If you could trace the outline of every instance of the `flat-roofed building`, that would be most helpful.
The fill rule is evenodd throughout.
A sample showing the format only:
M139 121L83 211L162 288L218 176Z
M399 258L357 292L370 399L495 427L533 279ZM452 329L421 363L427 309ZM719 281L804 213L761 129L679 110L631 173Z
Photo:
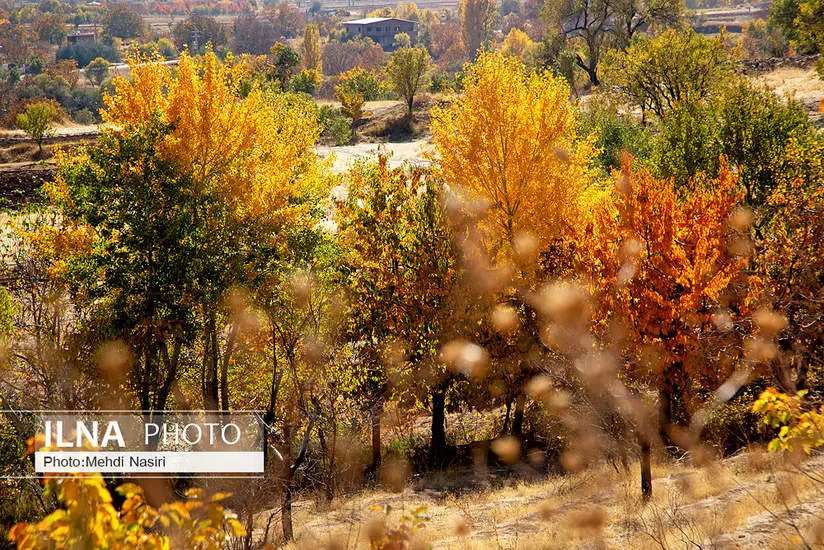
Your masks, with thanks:
M348 37L352 38L363 37L368 37L383 47L384 50L394 50L394 37L398 34L403 33L408 34L413 44L416 40L416 22L408 20L396 18L364 18L343 23Z

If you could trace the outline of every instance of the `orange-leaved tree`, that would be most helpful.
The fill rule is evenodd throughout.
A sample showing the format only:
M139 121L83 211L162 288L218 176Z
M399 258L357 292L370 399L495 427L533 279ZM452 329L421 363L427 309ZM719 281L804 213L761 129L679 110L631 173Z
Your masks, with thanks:
M684 196L679 196L672 180L657 180L644 170L633 171L628 155L616 177L615 199L598 210L589 232L584 257L599 299L597 319L604 331L622 335L615 344L627 362L627 376L638 383L647 384L658 390L660 413L658 429L665 440L669 438L671 421L683 422L733 371L743 348L742 331L735 329L747 316L753 304L750 289L758 281L747 274L747 225L738 218L746 217L736 210L740 198L734 174L725 168L715 180L694 181L694 189ZM648 478L641 481L645 492L651 491Z

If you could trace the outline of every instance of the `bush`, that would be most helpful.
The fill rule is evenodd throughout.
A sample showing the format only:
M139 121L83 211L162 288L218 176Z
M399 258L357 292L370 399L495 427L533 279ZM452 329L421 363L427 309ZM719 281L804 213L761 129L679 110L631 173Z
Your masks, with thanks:
M342 88L346 93L352 95L356 94L362 96L364 101L373 101L385 96L386 90L376 75L361 68L354 68L340 75L338 82L338 86Z
M310 95L314 95L320 87L322 82L322 78L319 71L312 69L302 70L298 75L293 77L290 83L290 87L292 91L305 93Z
M86 125L92 125L97 122L96 117L90 110L86 109L82 109L73 113L72 114L72 118L77 124Z
M329 106L325 105L319 109L319 124L323 130L322 135L331 138L336 145L343 145L350 142L353 136L351 126L349 122L340 111Z
M581 135L590 135L594 137L598 153L595 159L596 164L608 175L614 169L620 168L621 151L627 151L637 158L643 159L649 155L650 143L650 136L646 128L629 113L621 113L615 105L602 95L594 94L587 105L584 116L580 117Z

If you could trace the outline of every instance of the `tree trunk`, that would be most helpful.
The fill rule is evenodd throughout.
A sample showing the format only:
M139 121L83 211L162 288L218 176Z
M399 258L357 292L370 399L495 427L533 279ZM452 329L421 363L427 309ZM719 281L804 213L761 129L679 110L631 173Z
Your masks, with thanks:
M292 512L292 500L291 479L285 489L283 498L281 515L282 519L283 540L286 542L292 541L294 537L293 531Z
M372 460L369 469L373 479L376 483L380 481L381 452L381 418L383 410L383 400L382 396L377 396L370 409Z
M523 425L525 409L525 396L523 393L519 392L516 397L515 404L515 409L513 414L511 435L521 438L523 434Z
M444 461L446 453L445 414L445 390L442 388L437 388L432 395L432 415L431 436L430 455L429 460L430 464L430 468L438 469L444 466Z
M276 404L279 391L280 381L280 375L278 362L276 332L274 327L271 332L272 342L272 367L273 365L269 404L264 419L266 423L271 425L274 421Z
M643 500L649 500L652 495L651 455L651 449L649 441L643 436L639 436L641 449L640 465L641 475L641 488Z
M671 442L669 435L669 431L672 420L672 400L671 389L663 387L658 391L659 405L658 432L666 448Z
M205 377L203 381L203 393L204 409L209 410L217 410L219 406L219 388L218 375L216 325L215 313L207 308L203 336L204 342L203 357L204 365L203 370Z

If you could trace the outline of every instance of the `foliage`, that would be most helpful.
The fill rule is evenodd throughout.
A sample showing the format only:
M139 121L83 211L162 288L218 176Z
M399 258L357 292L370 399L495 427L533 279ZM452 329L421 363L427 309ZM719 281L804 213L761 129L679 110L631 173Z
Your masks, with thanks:
M21 129L35 141L38 145L39 154L42 154L42 140L53 132L53 124L60 114L58 110L52 102L44 101L29 104L22 113L18 115L16 121L17 127Z
M269 77L280 83L282 89L287 89L290 81L295 70L300 64L301 58L299 53L288 45L277 41L270 49L268 60Z
M354 93L347 90L339 84L335 89L335 97L341 104L341 113L352 120L353 127L361 120L366 117L371 116L371 112L364 110L364 99L362 95L358 93Z
M320 37L318 26L315 24L308 24L305 29L301 46L301 52L303 60L303 65L306 70L312 70L317 71L320 75L322 72L322 63Z
M290 86L292 91L305 93L313 96L319 89L322 82L322 78L319 71L312 69L305 69L291 79Z
M384 87L379 79L374 72L369 71L357 67L339 75L337 86L341 87L348 93L361 95L365 101L373 101L381 98L385 93Z
M44 14L34 22L33 29L41 41L49 42L50 44L59 45L65 40L67 33L65 25L62 17L56 14Z
M384 157L376 164L358 164L349 172L344 197L336 206L339 245L342 252L341 271L349 302L345 337L354 353L353 390L366 397L360 401L371 411L373 429L379 425L384 401L389 397L390 379L396 392L406 391L414 396L442 383L440 367L433 363L438 352L438 336L444 327L449 312L446 308L456 277L456 258L442 200L444 187L435 177L417 170L408 173L404 168L390 170ZM380 463L380 433L373 432L373 467Z
M75 44L67 44L59 48L56 55L58 61L63 60L74 60L79 67L85 67L96 58L101 57L113 63L119 63L122 59L119 52L114 47L97 42L79 42Z
M680 31L669 29L654 37L636 38L624 52L616 51L608 64L607 81L621 91L631 103L644 110L650 110L663 120L668 112L679 104L695 105L698 100L707 98L718 92L732 76L734 57L726 45L723 36L709 39L688 28Z
M607 327L610 319L619 323L626 332L621 341L629 375L652 384L662 392L666 423L670 416L679 417L695 408L696 389L717 387L730 375L735 364L733 350L742 348L741 335L730 329L741 321L753 307L750 288L758 283L747 274L746 250L736 249L729 240L736 236L730 229L730 219L740 198L733 173L724 166L717 179L697 182L687 197L681 199L672 180L653 178L646 170L632 171L627 157L616 175L617 183L612 202L598 209L592 235L595 241L586 245L590 273L595 274L599 310L595 317ZM730 321L721 323L718 314Z
M494 0L462 0L459 4L459 15L461 23L461 35L466 54L469 59L474 60L481 50L489 49L493 37L493 33L498 14L497 6Z
M636 158L645 158L650 155L651 141L650 131L645 127L630 113L622 113L607 94L592 94L580 118L581 134L585 136L594 135L594 145L597 151L595 162L604 171L605 175L610 175L612 171L620 168L622 152L628 152Z
M518 57L523 57L524 55L534 44L526 33L517 28L513 27L503 41L501 49L504 53L512 54Z
M249 53L257 55L263 55L267 53L276 40L275 30L272 24L267 20L259 18L250 12L239 16L234 23L234 31L232 41L233 52L238 53Z
M84 70L89 80L90 81L98 86L101 86L103 82L109 75L109 69L110 65L108 61L100 57L98 57L88 64Z
M127 4L124 3L112 5L107 11L104 30L106 34L121 38L135 38L143 34L145 26L144 22L141 16L132 8Z
M370 545L370 550L402 550L410 548L428 548L428 546L419 541L415 535L421 530L425 528L428 519L426 507L418 507L409 512L402 515L396 528L385 525L392 512L391 506L382 507L374 504L370 509L383 515L376 517L367 525Z
M235 515L219 503L229 495L219 493L207 498L201 490L192 489L187 492L187 501L166 503L157 510L147 503L142 488L128 482L116 489L123 499L119 512L112 504L113 499L101 476L82 477L72 476L51 481L53 489L63 506L35 524L18 523L10 532L10 538L20 550L95 548L125 549L138 547L157 550L179 547L219 550L232 537L242 537L246 532Z
M228 38L223 27L215 18L193 14L175 25L172 30L172 36L175 46L180 51L187 47L193 55L204 53L208 44L216 48L226 45Z
M412 44L410 36L406 33L396 33L393 38L393 48L411 48Z
M414 97L423 85L423 80L428 68L430 60L429 53L422 47L410 48L404 47L397 50L392 56L386 68L386 75L390 88L404 100L407 106L407 113L411 116L413 107Z
M748 205L761 206L779 182L787 142L793 134L806 132L809 124L803 106L796 101L780 99L773 91L754 85L743 79L736 79L714 93L713 100L678 103L669 111L653 141L652 163L657 173L664 177L673 177L682 186L700 172L717 175L721 165L719 160L722 156L739 169L739 182L745 191L744 199Z
M460 186L472 194L487 201L490 206L487 230L493 252L509 248L518 234L533 233L545 247L553 237L568 236L582 215L579 198L591 176L588 166L593 152L589 142L577 138L575 113L567 100L569 89L562 79L546 74L529 73L518 59L498 53L481 54L476 63L468 68L463 80L464 93L448 107L437 107L432 110L432 130L438 156L438 171L447 183Z
M790 42L792 47L805 54L813 54L821 51L824 46L824 26L821 22L824 14L824 4L819 0L778 0L771 6L768 21L769 25L778 29L782 32L785 39Z
M587 73L592 84L596 86L600 84L598 70L604 50L614 44L621 49L626 48L639 31L650 25L659 24L667 26L676 26L681 16L682 4L677 0L632 0L624 2L611 2L607 0L564 0L560 2L546 1L540 14L554 30L580 44L580 48L575 49L575 63Z
M791 451L800 450L809 455L813 449L824 445L824 404L817 410L813 408L809 408L804 399L808 392L804 390L798 392L794 395L790 395L779 392L773 388L768 388L759 397L752 407L753 412L762 416L763 423L772 428L779 428L778 436L771 440L768 447L770 451Z

